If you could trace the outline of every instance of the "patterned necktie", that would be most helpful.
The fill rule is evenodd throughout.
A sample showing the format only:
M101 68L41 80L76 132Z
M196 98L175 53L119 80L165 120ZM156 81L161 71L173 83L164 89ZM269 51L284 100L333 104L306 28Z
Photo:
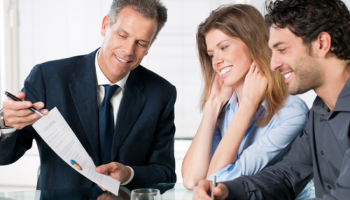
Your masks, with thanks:
M105 96L100 106L99 111L99 128L100 150L100 164L106 164L112 162L111 157L112 143L114 131L114 123L113 108L110 102L111 98L119 87L118 85L104 85L105 91Z

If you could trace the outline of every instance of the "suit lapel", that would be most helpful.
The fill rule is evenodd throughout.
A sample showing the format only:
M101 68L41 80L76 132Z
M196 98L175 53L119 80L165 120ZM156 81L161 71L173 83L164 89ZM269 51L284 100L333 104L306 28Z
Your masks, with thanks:
M144 105L147 98L144 94L142 94L143 85L138 76L137 70L138 68L134 69L136 70L131 71L125 87L125 89L119 110L118 115L112 146L112 161L115 157L117 155L120 148L129 134L130 134L131 130L138 118L142 110Z
M69 84L71 94L82 125L86 135L96 155L91 157L98 158L99 152L98 122L97 94L97 89L95 66L95 57L96 51L95 51L84 57L81 64L75 72L73 72L75 77L75 81Z

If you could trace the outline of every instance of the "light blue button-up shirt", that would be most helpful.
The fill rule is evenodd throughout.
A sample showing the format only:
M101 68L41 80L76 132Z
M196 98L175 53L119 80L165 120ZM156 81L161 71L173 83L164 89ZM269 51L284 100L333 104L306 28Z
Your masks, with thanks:
M208 179L212 180L214 175L216 176L216 180L220 182L234 179L242 175L253 175L264 168L277 162L288 152L294 139L301 133L306 123L308 108L304 101L295 96L288 96L283 108L273 117L267 125L260 127L254 125L254 121L261 118L264 114L266 109L266 102L264 101L258 109L251 122L243 138L239 148L236 161L226 166L210 176ZM237 94L234 92L227 104L224 112L220 113L214 130L212 144L212 155L213 155L235 114L238 108Z

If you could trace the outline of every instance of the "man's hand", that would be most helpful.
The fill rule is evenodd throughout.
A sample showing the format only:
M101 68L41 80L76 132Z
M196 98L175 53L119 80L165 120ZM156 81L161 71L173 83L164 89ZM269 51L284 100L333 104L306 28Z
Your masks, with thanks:
M44 107L44 103L42 102L38 102L34 104L33 104L29 101L13 101L12 99L8 99L4 101L3 106L3 115L5 126L10 128L14 128L19 130L25 127L34 123L41 118L41 116L32 112L32 111L28 109L28 108L32 106L37 109L39 110L43 108ZM18 98L22 100L24 99L25 95L23 92L19 92L16 96ZM44 109L40 111L42 114L47 115L48 113L48 109Z
M96 169L97 172L107 175L119 181L122 183L126 182L130 177L131 175L131 169L128 167L124 166L124 165L117 162L113 162L111 163L99 166ZM102 190L106 191L105 189L100 186L99 186Z
M100 195L97 199L98 200L130 200L130 196L127 192L122 189L122 186L119 191L119 192L118 196L113 195L115 194L109 193L104 193Z
M212 181L204 180L203 180L199 182L197 186L193 188L194 196L193 194L193 199L196 200L211 200L211 195ZM225 184L219 183L216 186L213 191L215 200L223 200L227 198L228 196L228 189Z

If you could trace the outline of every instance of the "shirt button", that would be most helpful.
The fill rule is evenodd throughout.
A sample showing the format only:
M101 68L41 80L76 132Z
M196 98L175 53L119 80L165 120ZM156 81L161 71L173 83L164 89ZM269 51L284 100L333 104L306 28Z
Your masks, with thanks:
M319 153L322 155L324 155L324 152L322 151Z
M332 189L331 185L327 185L328 190L329 189Z

